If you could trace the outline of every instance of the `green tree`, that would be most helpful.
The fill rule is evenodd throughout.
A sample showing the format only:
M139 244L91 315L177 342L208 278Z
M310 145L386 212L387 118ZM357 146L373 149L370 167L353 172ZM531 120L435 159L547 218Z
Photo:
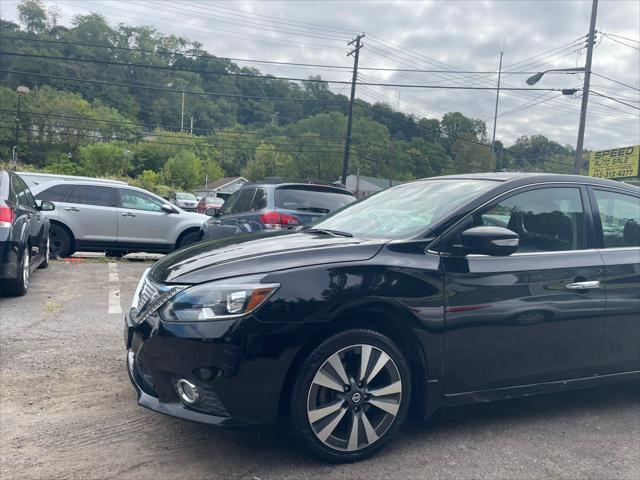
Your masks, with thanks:
M182 150L167 160L162 170L162 179L168 184L184 190L189 190L194 188L201 184L203 177L203 167L202 162L194 153L187 150Z
M128 167L127 149L125 144L115 143L96 143L80 147L79 152L82 168L87 174L94 176L102 176L109 175L126 176Z

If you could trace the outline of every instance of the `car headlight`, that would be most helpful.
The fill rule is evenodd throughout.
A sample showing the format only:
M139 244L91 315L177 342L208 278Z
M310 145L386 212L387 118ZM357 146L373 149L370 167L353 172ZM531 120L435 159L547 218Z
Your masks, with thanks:
M186 288L168 300L159 311L161 318L168 322L190 322L222 320L244 316L256 310L279 288L279 284L246 283L218 282L213 282Z

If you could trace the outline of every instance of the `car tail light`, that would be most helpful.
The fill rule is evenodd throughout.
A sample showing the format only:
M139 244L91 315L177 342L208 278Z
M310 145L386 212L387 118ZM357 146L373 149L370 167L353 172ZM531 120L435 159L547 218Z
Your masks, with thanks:
M7 206L0 205L0 227L8 227L12 224L15 219L15 213L13 209Z
M262 223L269 228L282 228L300 226L301 224L298 218L294 216L289 214L272 211L268 211L261 215L260 218L261 223Z

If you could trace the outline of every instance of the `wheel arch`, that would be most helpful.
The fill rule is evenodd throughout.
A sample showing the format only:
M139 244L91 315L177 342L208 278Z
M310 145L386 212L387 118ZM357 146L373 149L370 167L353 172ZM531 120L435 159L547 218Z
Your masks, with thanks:
M50 223L49 228L49 233L51 228L54 225L59 227L66 231L69 234L71 242L71 246L75 251L76 245L76 240L75 236L72 231L67 225L60 221L55 219L50 219L49 222Z
M304 360L311 352L315 348L328 338L342 331L361 328L373 330L390 338L405 355L410 368L412 384L412 392L410 402L410 414L416 416L424 415L427 396L427 379L428 371L427 356L416 334L404 315L398 315L397 309L383 302L378 302L360 306L355 309L345 309L340 312L330 321L317 331L301 346L290 365L282 389L279 402L279 416L288 412L290 395L295 378Z
M179 248L180 243L186 234L190 233L194 233L198 234L198 239L200 239L199 230L200 232L200 227L194 226L190 226L185 228L180 232L180 233L176 239L174 246L175 249Z

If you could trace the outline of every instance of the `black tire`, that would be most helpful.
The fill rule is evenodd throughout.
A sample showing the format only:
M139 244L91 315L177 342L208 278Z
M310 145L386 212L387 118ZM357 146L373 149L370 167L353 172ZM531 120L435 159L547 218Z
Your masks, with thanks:
M125 256L128 252L124 250L106 250L105 252L105 256L108 257L117 258L121 258Z
M25 244L23 249L23 253L21 261L19 265L16 279L2 281L1 287L4 294L11 296L23 296L27 292L29 283L30 273L30 250L29 246Z
M294 379L289 407L293 434L296 440L318 458L331 463L342 463L363 460L383 448L401 427L407 415L411 396L411 385L410 370L404 356L394 342L381 333L364 329L354 329L341 332L327 339L311 351L298 370ZM329 388L317 383L327 372L339 385ZM332 365L337 358L351 386L346 385ZM360 363L364 357L368 359L362 374ZM328 409L333 410L330 414L317 412ZM385 364L376 372L379 361ZM340 384L344 386L342 391L337 390ZM373 404L384 405L384 410ZM366 356L364 348L368 349Z
M51 249L51 254L55 257L60 257L62 258L70 256L73 252L73 243L70 235L65 228L53 223L50 227Z
M176 246L176 249L180 249L197 242L201 239L200 238L199 231L190 231L183 234L180 238Z
M50 258L51 251L49 250L51 249L50 242L50 235L48 231L47 233L46 240L45 242L43 256L43 260L38 267L40 269L45 269L49 266Z

